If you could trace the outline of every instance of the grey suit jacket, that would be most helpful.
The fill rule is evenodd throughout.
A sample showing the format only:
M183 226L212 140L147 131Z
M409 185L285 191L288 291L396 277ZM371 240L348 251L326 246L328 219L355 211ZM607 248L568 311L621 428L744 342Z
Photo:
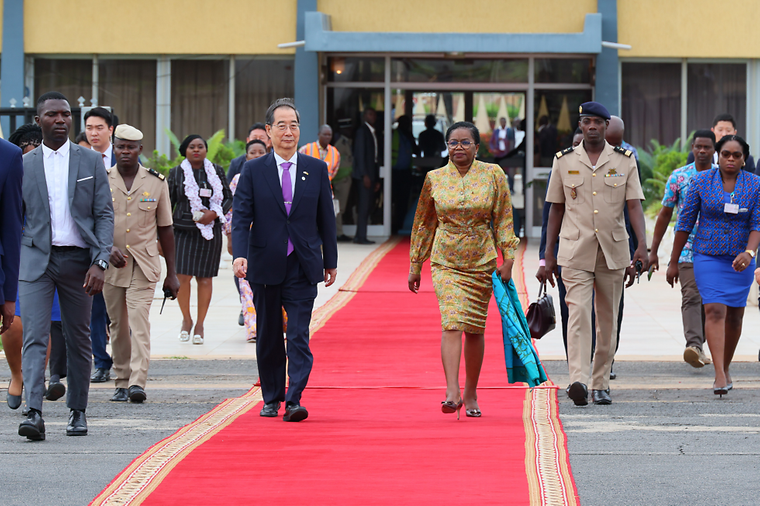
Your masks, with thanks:
M98 260L108 261L113 242L114 226L114 214L107 173L99 153L70 142L69 182L68 193L71 214L79 232L90 249L92 263ZM35 281L43 275L48 266L52 237L48 190L45 176L42 147L41 146L24 155L23 207L25 222L22 238L20 274L19 279L25 281Z

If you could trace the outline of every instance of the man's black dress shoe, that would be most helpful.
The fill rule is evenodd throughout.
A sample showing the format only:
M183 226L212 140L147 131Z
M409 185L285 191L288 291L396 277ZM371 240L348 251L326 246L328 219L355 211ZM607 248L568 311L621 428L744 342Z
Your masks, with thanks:
M73 409L70 411L69 422L66 429L66 436L86 436L88 432L85 411Z
M574 382L568 387L567 392L568 396L573 400L576 406L584 406L588 404L588 390L586 385L582 383L578 382Z
M114 394L110 400L110 401L119 402L124 402L128 401L129 398L127 389L123 388L116 388Z
M610 378L610 380L615 380L617 377L616 373L614 371L614 359L611 365Z
M131 385L128 390L129 396L129 400L134 403L141 403L147 399L147 396L143 388L137 385Z
M592 397L594 405L608 405L612 403L612 401L609 392L606 390L592 390Z
M352 238L344 234L341 235L337 237L337 242L348 242L352 241Z
M90 378L91 383L101 383L106 382L110 380L110 371L107 369L96 368Z
M264 405L264 406L260 412L260 416L265 417L274 417L278 416L278 412L280 407L280 401L276 401Z
M290 422L298 422L303 420L308 417L308 411L303 407L298 404L291 404L286 406L285 414L283 417L283 421Z
M60 399L66 392L66 387L59 381L55 381L51 379L47 389L44 396L46 400L54 401Z
M366 245L372 244L375 244L375 241L373 241L366 239L360 239L354 238L352 243Z
M24 407L23 407L21 412L23 416L28 416L30 411L28 405L24 403Z
M24 436L33 441L45 440L45 427L44 422L41 416L41 412L35 409L29 409L29 413L26 420L22 421L19 427L18 433L20 436Z

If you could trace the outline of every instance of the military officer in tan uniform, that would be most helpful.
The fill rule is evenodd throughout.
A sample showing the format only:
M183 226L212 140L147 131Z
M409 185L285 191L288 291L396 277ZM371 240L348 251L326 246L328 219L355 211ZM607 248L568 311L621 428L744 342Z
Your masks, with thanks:
M112 401L130 401L139 403L146 400L145 388L150 357L150 332L149 313L161 272L157 240L159 241L166 261L167 273L163 286L165 293L175 299L180 285L175 272L174 238L172 224L172 212L168 188L164 175L139 165L139 156L142 151L142 132L123 123L115 129L114 153L117 165L108 170L114 209L114 240L110 258L113 268L107 270L103 291L111 324L111 343L114 365L116 389Z
M605 131L611 115L601 103L588 102L581 105L579 125L584 135L583 143L574 148L569 148L556 154L546 200L552 203L547 229L546 260L546 274L553 286L558 264L562 267L561 276L567 290L566 301L569 313L567 345L570 381L567 393L576 405L586 405L588 401L588 386L590 381L594 404L610 404L609 377L616 346L619 303L626 273L633 275L633 267L639 260L641 271L648 268L644 217L641 202L644 198L635 161L631 152L619 147L614 147L605 141ZM631 224L639 244L631 260L624 218L624 206L628 207ZM591 308L594 291L597 334L592 373L591 368ZM559 235L559 253L554 257L555 246Z

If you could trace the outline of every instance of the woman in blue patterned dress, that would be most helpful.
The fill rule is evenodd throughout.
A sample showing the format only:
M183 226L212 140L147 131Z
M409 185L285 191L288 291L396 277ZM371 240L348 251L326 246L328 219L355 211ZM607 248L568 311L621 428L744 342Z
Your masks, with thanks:
M729 367L741 334L743 316L755 266L755 253L760 243L760 178L742 169L749 154L749 146L742 138L734 135L726 135L716 145L719 167L700 172L693 177L682 212L678 216L674 243L667 275L668 284L678 280L678 258L699 215L699 224L693 245L695 278L705 309L705 334L711 353L715 370L714 394L722 396L733 388Z

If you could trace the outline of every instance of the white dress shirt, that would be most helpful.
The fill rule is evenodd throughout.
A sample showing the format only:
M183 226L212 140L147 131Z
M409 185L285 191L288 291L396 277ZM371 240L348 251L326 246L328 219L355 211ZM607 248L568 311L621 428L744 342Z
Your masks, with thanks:
M72 217L69 202L69 174L70 144L67 140L57 151L53 151L43 143L42 148L43 160L48 196L51 219L52 246L75 246L87 249L87 245L82 238Z
M289 169L289 173L291 178L291 185L292 195L294 198L295 194L296 174L297 152L292 156L290 160L286 160L279 156L275 151L274 155L275 159L278 169L278 174L280 182L281 188L282 186L283 169L282 164L286 162L290 162L292 164Z
M375 150L375 160L373 161L377 162L378 158L378 146L377 139L375 131L375 128L367 122L365 122L366 125L369 129L373 137L374 144Z
M113 152L113 146L109 143L107 150L103 153L98 152L101 156L106 169L110 169L112 167L111 163ZM93 147L89 148L97 152Z

